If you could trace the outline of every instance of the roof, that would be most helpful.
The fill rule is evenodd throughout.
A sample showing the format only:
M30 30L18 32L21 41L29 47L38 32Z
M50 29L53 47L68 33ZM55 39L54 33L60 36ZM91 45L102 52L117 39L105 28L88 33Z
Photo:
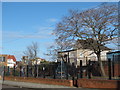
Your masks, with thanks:
M37 57L36 59L40 59L41 61L45 61L45 59Z
M13 59L14 62L16 62L16 59L14 55L10 55L4 54L0 54L0 56L8 57L6 58L9 59Z
M13 59L14 62L16 62L16 59L14 55L10 55L6 58L9 59Z
M89 45L91 44L94 42L95 43L96 41L92 39L82 40L78 39L76 43L76 48L81 49L81 48L84 49L92 49L90 50L94 49ZM103 50L113 50L101 44L99 44L100 48ZM97 48L97 45L96 44L92 44L94 45L96 45Z
M88 40L91 42L94 41L92 38L90 38L86 40L80 40L79 38L78 40L76 41L76 44L75 44L74 49L71 50L66 50L66 51L60 51L58 53L63 53L63 52L71 52L71 51L76 51L77 49L90 49L90 50L93 50L93 48L92 47L90 47L90 43L88 42ZM113 50L101 44L100 46L102 50ZM90 40L91 40L91 41Z
M108 52L107 54L119 53L120 55L120 51L116 51L112 52Z
M72 50L62 51L57 52L59 53L68 52L75 51L78 49L73 49Z
M0 54L0 56L8 57L7 56L9 55L5 54Z

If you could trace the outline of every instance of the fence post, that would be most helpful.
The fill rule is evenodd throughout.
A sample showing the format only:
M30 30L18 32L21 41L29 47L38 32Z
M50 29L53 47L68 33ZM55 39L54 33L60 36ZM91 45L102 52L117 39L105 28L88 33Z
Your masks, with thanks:
M13 76L15 76L15 67L14 65L13 72Z
M115 65L114 60L115 58L113 54L112 66L112 75L114 78L114 72L115 74L114 69L114 63Z
M3 68L3 82L5 78L5 65Z
M68 64L70 64L70 60L69 53L68 51Z
M33 76L32 69L33 71L32 65L29 65L29 77L33 77Z
M36 73L38 75L36 75L38 78L39 68L37 64L36 66L36 70L37 68Z
M113 79L111 77L111 59L109 57L108 62L108 68L109 80Z
M44 63L43 70L43 78L45 78L45 65Z
M80 60L80 78L83 78L83 74L82 67L82 60Z
M34 76L36 79L36 65L34 65Z
M90 65L91 61L89 59L87 68L88 70L88 79L91 79L91 66Z
M33 76L33 66L31 64L31 69L30 72L32 78Z
M75 70L74 61L72 64L73 75L72 77L73 83L75 79Z
M53 79L56 79L56 70L55 72L56 68L55 70L55 65L53 65L53 70L54 74L53 72L54 76Z
M28 70L29 66L27 64L26 71L26 77L28 77Z
M21 69L22 71L22 66L20 66L20 77L22 76L22 72Z
M68 81L68 64L66 62L66 78Z
M9 69L10 69L8 65L8 72L7 70L8 74L9 77L10 73Z
M37 72L37 77L39 77L39 65L36 66L37 71L36 74Z

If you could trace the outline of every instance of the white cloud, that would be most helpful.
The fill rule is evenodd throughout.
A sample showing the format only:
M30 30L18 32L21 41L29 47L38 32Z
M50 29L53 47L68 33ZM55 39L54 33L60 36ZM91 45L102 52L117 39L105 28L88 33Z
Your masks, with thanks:
M46 21L51 22L57 22L59 20L55 18L51 18Z
M21 38L40 38L41 39L46 38L46 37L38 35L19 35L14 37Z
M38 32L38 34L51 35L53 30L54 30L54 27L39 27Z
M31 38L36 39L34 38L38 39L36 38L43 39L44 39L52 37L52 30L55 28L51 27L42 27L42 26L37 29L39 30L34 30L34 33L33 31L29 32L19 31L10 31L12 30L7 31L3 31L3 35L4 39L8 39L17 38Z
M10 32L9 34L4 34L3 37L8 39L13 38L41 38L39 39L47 38L46 35L41 34L37 33L36 34L34 33L29 34L21 33Z

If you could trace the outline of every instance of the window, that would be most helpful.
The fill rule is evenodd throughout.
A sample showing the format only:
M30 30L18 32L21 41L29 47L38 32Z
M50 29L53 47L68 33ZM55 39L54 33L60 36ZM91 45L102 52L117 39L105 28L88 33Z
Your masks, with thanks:
M83 57L83 55L84 54L80 53L80 57Z
M5 62L5 57L0 57L0 62Z

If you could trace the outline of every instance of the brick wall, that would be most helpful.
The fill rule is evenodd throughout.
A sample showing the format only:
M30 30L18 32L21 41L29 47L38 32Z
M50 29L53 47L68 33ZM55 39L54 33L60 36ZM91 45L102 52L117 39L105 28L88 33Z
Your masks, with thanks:
M25 77L18 77L8 76L10 77L5 77L5 81L6 80L18 81L25 82L37 83L50 84L57 85L70 86L72 87L73 85L73 81L72 80L68 80L56 79L51 79L43 78L39 78Z
M115 76L119 77L120 75L120 64L115 64L114 67L114 76ZM106 75L108 75L108 66L107 65L105 66L104 67ZM111 73L112 71L112 66L111 68Z
M26 82L37 83L47 84L58 85L69 86L73 87L73 85L80 87L87 88L100 88L115 89L120 90L120 80L107 80L93 79L88 79L82 78L84 79L78 79L73 82L73 80L69 80L55 79L40 78L25 77L18 77L8 76L10 77L5 77L5 80L17 81L20 82L18 81L22 82Z
M89 88L105 88L112 89L116 89L120 90L120 80L106 80L92 79L78 79L77 82L78 87Z

